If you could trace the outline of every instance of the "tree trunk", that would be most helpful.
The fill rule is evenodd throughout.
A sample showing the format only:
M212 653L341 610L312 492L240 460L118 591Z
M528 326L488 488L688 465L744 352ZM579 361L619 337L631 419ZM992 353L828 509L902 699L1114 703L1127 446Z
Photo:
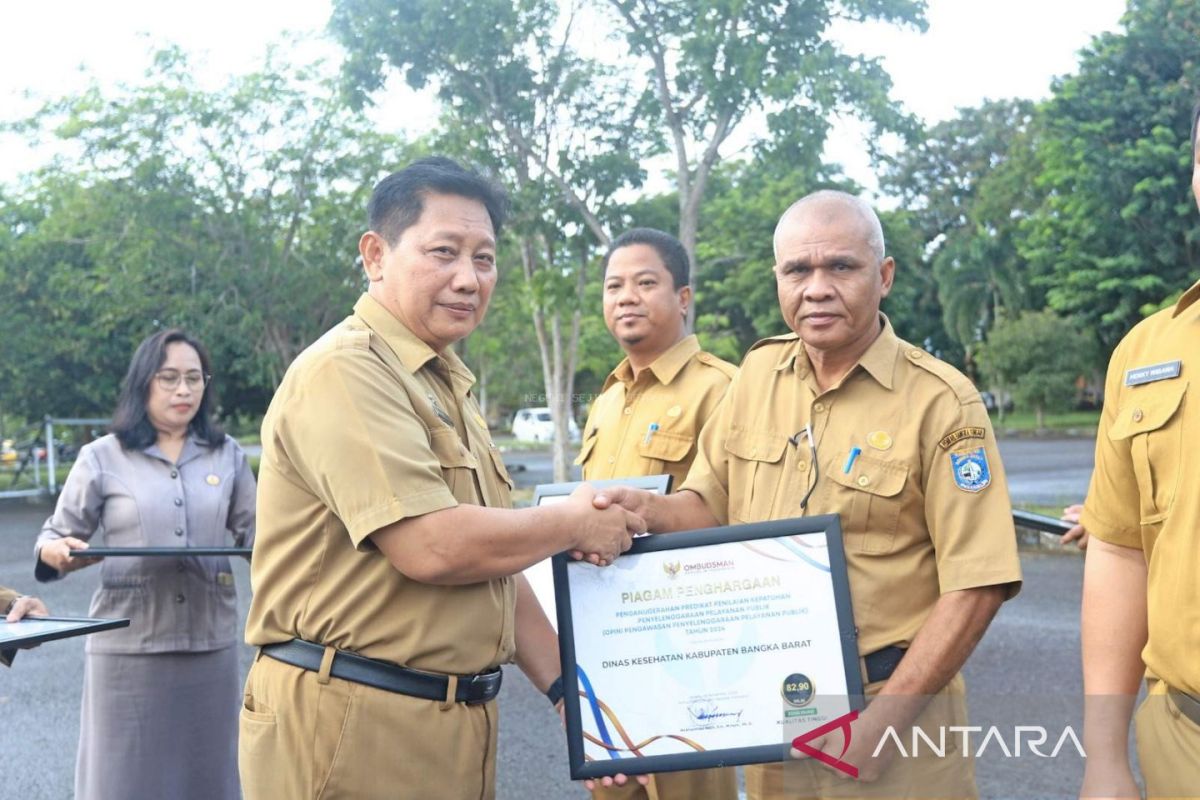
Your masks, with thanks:
M1036 429L1040 431L1044 429L1044 405L1038 404L1035 408Z

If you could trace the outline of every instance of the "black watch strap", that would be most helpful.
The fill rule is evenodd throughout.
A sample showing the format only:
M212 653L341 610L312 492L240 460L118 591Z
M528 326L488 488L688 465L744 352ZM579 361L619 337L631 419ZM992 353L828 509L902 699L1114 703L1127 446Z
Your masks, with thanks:
M545 693L552 705L555 706L564 698L564 691L563 680L560 674L549 686Z

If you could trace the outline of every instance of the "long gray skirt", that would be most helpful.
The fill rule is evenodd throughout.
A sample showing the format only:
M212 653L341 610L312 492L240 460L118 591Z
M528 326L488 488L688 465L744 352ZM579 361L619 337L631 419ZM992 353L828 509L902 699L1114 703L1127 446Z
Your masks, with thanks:
M75 779L75 798L85 800L238 800L240 794L237 764L237 740L240 693L236 645L221 650L197 653L165 653L141 655L86 654L79 743Z

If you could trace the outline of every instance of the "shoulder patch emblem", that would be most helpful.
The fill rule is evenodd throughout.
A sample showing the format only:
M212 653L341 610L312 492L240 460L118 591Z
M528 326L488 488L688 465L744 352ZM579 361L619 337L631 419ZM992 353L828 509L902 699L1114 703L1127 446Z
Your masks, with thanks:
M976 493L981 491L990 485L990 470L987 459L985 448L981 446L969 451L950 453L951 468L956 486L964 491Z
M939 445L942 449L947 450L956 443L965 439L983 439L987 436L985 429L981 427L964 427L951 432L940 440Z

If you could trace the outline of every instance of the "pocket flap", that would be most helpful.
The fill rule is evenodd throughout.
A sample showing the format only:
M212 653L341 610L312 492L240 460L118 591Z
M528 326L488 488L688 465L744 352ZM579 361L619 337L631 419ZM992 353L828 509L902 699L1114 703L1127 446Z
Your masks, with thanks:
M1120 440L1158 429L1167 423L1180 407L1187 388L1187 383L1181 383L1169 389L1156 387L1154 391L1133 391L1125 400L1108 432L1109 439Z
M573 463L576 465L584 465L591 454L596 444L598 438L596 429L593 429L589 434L583 443L579 454Z
M514 487L514 483L504 463L502 454L499 449L492 446L490 451L495 469L501 478L507 485L510 491Z
M478 467L478 461L474 456L462 443L456 431L449 428L441 428L430 432L430 446L435 456L443 468L458 468L463 467L474 468Z
M784 435L733 428L726 439L725 448L730 455L743 460L768 462L773 463L781 460L788 445L788 438Z
M907 479L908 465L901 462L887 461L867 456L858 456L850 472L845 474L840 468L830 476L833 481L845 487L884 497L896 496L903 488Z
M694 443L694 437L657 431L652 434L648 442L643 438L638 445L639 454L645 457L670 462L677 462L683 460L691 450Z

